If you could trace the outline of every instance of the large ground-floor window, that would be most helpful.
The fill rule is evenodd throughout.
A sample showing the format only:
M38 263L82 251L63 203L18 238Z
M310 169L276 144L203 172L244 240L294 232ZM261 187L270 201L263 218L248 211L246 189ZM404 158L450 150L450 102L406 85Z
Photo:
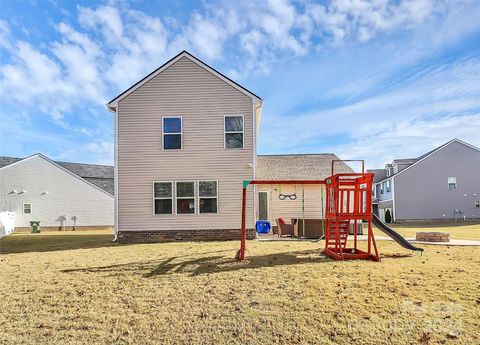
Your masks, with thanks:
M198 181L185 181L163 182L153 182L153 188L154 214L214 214L218 213L218 181L212 180L202 180Z

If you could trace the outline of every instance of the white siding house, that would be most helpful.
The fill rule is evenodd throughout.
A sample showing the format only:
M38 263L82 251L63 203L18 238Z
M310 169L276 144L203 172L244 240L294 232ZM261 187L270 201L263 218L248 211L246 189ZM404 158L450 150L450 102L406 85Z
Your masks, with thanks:
M77 217L76 226L80 228L85 227L113 227L114 211L114 199L112 195L41 154L37 154L9 164L0 168L0 212L14 212L14 226L16 231L30 227L30 221L40 221L41 228L50 227L57 228L62 225L61 218L65 219L65 226L69 227L73 226L72 217Z

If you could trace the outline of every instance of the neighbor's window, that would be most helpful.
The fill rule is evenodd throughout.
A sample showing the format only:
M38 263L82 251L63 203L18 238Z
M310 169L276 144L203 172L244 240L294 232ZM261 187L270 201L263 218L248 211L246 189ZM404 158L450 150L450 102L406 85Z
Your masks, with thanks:
M182 149L182 117L163 117L163 150L176 149Z
M480 201L475 201L475 208L480 208Z
M389 193L391 189L391 183L389 179L387 182L386 180L386 192Z
M172 182L154 182L154 214L172 214L173 208L173 189L172 191L173 186Z
M380 185L380 194L384 194L384 184L386 183L382 182Z
M199 208L199 213L217 213L218 196L217 181L199 181L198 184Z
M456 182L456 177L448 177L448 189L451 190L455 190L457 185Z
M224 120L225 140L225 148L244 148L244 129L243 116L225 116Z
M195 214L195 205L194 182L176 182L176 214Z
M23 213L26 214L31 214L32 209L32 205L30 203L27 203L23 204Z

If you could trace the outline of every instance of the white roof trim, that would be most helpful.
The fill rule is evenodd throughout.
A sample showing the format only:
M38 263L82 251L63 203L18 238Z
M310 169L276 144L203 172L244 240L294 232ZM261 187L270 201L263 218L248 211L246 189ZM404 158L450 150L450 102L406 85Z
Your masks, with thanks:
M457 142L464 145L468 147L476 150L480 152L480 148L478 148L472 145L460 140L456 138L455 138L437 148L429 154L421 159L410 165L396 174L393 175L382 180L377 182L377 184L383 182L387 180L396 178L399 175L405 171L418 164L446 147L451 144L455 142Z
M0 168L0 171L11 167L20 163L22 163L30 159L38 157L43 159L60 169L64 171L74 177L95 188L96 189L113 198L114 196L99 187L92 183L86 180L80 176L67 169L53 161L47 157L40 153L39 153L32 155L13 163Z
M154 71L122 93L107 104L108 108L117 108L118 102L139 88L159 74L184 57L190 60L219 78L239 91L243 93L257 102L262 102L262 99L237 84L198 59L189 53L184 51Z

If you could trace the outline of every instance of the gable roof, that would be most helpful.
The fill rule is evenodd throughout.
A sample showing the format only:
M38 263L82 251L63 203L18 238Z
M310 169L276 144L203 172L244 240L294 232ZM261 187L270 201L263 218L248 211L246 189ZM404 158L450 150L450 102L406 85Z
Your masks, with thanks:
M412 167L420 163L427 158L448 146L453 143L458 143L466 146L475 150L480 151L480 148L478 148L470 144L456 138L453 139L439 146L416 158L415 161L404 169L395 174L385 178L382 180L377 182L383 182L381 181L396 177Z
M67 171L72 174L73 174L109 194L114 196L114 170L113 166L79 163L63 162L50 160L49 158L41 154L36 154L25 158L11 157L0 156L0 169L10 165L32 157L39 156Z
M182 58L185 57L224 81L228 84L232 86L254 100L258 102L262 102L262 98L250 91L210 66L194 56L188 52L184 50L137 82L107 103L108 109L115 109L119 101L146 83L160 73Z
M334 153L325 153L323 154L292 154L270 155L257 155L256 179L261 180L323 180L331 175L331 161L339 159ZM339 162L335 167L335 173L350 173L354 171L343 162Z

